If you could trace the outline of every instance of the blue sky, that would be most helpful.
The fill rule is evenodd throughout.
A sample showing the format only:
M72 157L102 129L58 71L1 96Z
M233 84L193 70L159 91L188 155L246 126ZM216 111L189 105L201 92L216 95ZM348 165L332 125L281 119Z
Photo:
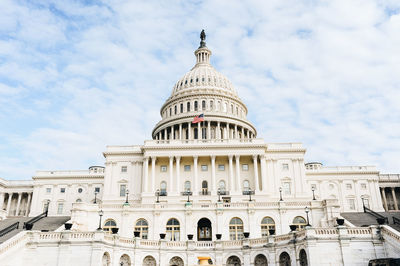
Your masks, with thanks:
M195 64L193 52L198 46L200 30L204 28L207 34L207 46L213 51L212 64L232 81L240 96L249 108L248 118L255 124L259 135L268 142L302 142L307 149L306 161L320 161L327 165L376 165L383 173L400 173L400 22L400 1L394 1L195 1L17 1L3 0L0 9L0 177L7 179L29 179L37 170L85 169L91 165L101 165L104 161L102 154L106 145L125 145L142 144L145 139L150 139L153 126L160 118L158 110L170 94L176 81Z

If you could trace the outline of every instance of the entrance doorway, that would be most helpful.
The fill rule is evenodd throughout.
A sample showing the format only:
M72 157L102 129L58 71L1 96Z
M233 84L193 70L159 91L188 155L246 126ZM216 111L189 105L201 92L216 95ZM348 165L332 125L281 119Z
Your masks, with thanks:
M198 221L198 235L197 237L198 241L211 241L212 239L212 228L210 220L206 218L203 218Z

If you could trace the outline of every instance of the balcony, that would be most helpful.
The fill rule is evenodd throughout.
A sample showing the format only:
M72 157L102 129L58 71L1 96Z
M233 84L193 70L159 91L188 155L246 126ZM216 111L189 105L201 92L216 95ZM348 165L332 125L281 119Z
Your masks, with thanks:
M210 195L211 195L211 192L209 191L203 191L203 190L199 192L199 195L205 195L203 196Z

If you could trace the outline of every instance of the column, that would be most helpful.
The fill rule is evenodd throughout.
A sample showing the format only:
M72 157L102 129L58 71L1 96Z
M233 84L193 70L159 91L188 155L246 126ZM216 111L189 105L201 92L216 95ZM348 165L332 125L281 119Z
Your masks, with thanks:
M171 140L175 139L175 127L173 126L170 127L171 133L171 137L170 138Z
M198 178L198 156L193 156L194 168L194 185L193 183L194 191L195 193L199 193L200 191L198 185L199 185Z
M229 124L228 122L226 125L226 136L225 134L226 138L225 136L226 139L230 139Z
M211 162L212 178L212 185L211 183L212 190L212 194L216 194L217 188L216 183L216 179L215 164L216 156L212 155L211 158Z
M28 216L30 211L30 206L32 197L32 193L28 193L28 198L26 207L26 211L25 216Z
M164 131L164 140L167 140L167 128L165 128Z
M236 123L234 128L235 132L235 139L238 139L238 133L237 126Z
M0 210L3 210L4 199L5 193L3 192L4 193L0 193Z
M6 214L8 217L10 214L9 212L10 210L12 198L12 193L8 193L8 201L7 205Z
M381 194L383 199L384 207L384 208L387 213L388 209L387 202L385 191L385 188L383 187L379 188L381 189Z
M259 184L258 167L258 155L253 155L254 174L255 184L255 191L259 192L260 190Z
M182 140L182 124L179 124L179 139Z
M220 124L220 122L217 122L217 128L216 137L217 139L221 139Z
M145 157L143 161L143 192L148 192L148 157Z
M167 187L169 192L172 192L174 190L173 187L173 161L174 157L173 156L169 156L169 182L168 187Z
M391 187L392 196L394 201L394 206L395 210L398 210L398 206L397 199L395 193L395 188L393 187Z
M211 125L210 127L211 121L207 121L207 139L211 139Z
M152 156L151 159L152 168L151 179L151 191L149 192L154 192L156 191L155 184L155 178L156 166L155 168L156 164L156 156Z
M241 188L240 183L240 157L239 155L235 155L236 172L236 177L237 191L240 191L240 186Z
M181 187L180 178L180 161L181 157L179 156L177 156L175 157L176 161L176 179L177 185L176 183L176 188L179 194L180 190L180 185Z
M18 194L18 198L16 210L15 216L19 216L19 211L22 195L22 194L20 191Z
M361 211L362 207L362 201L360 206L360 202L359 199L361 195L359 193L358 187L359 183L358 185L358 180L354 180L354 183L355 197L356 211Z
M267 192L267 183L266 166L265 155L260 155L260 159L261 173L261 184L262 190L264 193Z
M191 138L191 122L188 122L188 140L192 139Z
M228 156L229 160L229 177L230 189L233 193L234 189L234 185L235 181L234 183L233 170L233 165L232 158L233 160L233 155L230 155Z
M245 138L244 133L244 128L242 125L241 130L241 139L244 139Z

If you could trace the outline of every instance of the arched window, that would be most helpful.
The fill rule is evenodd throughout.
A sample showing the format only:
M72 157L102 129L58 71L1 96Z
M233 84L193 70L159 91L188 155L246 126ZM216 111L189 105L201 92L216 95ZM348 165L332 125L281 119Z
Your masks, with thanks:
M245 180L243 183L243 190L245 191L249 191L250 189L250 184L248 180Z
M270 231L271 229L271 234L275 234L275 232L272 233L272 230L275 231L275 224L274 220L270 217L264 217L261 222L261 231L262 237L266 237L266 236L270 235L269 229Z
M202 181L202 195L208 195L208 185L207 181L203 180L205 181Z
M212 110L213 110L213 101L211 99L209 109Z
M286 252L282 252L279 257L279 266L291 266L291 260L289 254Z
M178 220L174 218L172 218L167 222L166 231L166 239L172 241L179 241L180 239L180 225Z
M223 105L223 112L227 112L227 104L226 101Z
M221 106L221 102L219 100L217 103L217 111L220 111Z
M183 104L181 102L180 107L180 113L183 113Z
M144 219L142 218L137 221L135 226L134 231L139 232L140 232L139 238L140 237L142 239L147 239L148 237L148 222Z
M198 103L196 100L194 103L194 111L198 111Z
M76 201L78 203L82 202L82 200L78 198Z
M190 102L187 102L187 112L190 112Z
M306 224L306 220L303 217L299 216L298 216L293 219L293 225L296 225L296 230L299 230L305 227L307 223Z
M176 116L177 112L177 106L175 104L174 109L174 113Z
M106 251L103 255L102 260L102 266L110 266L110 262L111 262L109 253L107 252Z
M226 185L224 180L220 180L219 182L219 186L218 186L221 192L222 190L223 192L226 191Z
M244 238L243 233L243 223L241 219L237 217L233 217L235 218L232 218L229 224L230 241L231 240L239 240Z
M267 258L262 254L258 254L255 258L254 262L254 266L266 266L268 265Z
M153 257L149 255L150 256L146 256L143 261L143 266L157 266L156 260L153 258L155 257Z
M165 193L167 190L167 183L164 181L162 181L160 185L160 192L161 192Z
M186 181L184 184L184 190L187 191L191 191L191 182L190 181Z
M308 261L306 251L303 249L301 249L299 254L300 266L308 266Z
M171 258L169 262L169 265L172 266L184 266L184 262L183 261L180 257L176 256L172 258Z
M227 260L227 261L226 265L229 266L238 266L242 265L241 262L241 260L236 256L230 256Z
M202 110L205 110L206 108L206 102L204 99L202 102Z
M121 256L120 259L119 265L124 266L131 266L131 261L130 257L126 254L125 254Z
M103 227L103 231L107 232L111 232L112 227L113 228L116 228L117 226L116 222L112 219L107 219L109 220L106 220Z

